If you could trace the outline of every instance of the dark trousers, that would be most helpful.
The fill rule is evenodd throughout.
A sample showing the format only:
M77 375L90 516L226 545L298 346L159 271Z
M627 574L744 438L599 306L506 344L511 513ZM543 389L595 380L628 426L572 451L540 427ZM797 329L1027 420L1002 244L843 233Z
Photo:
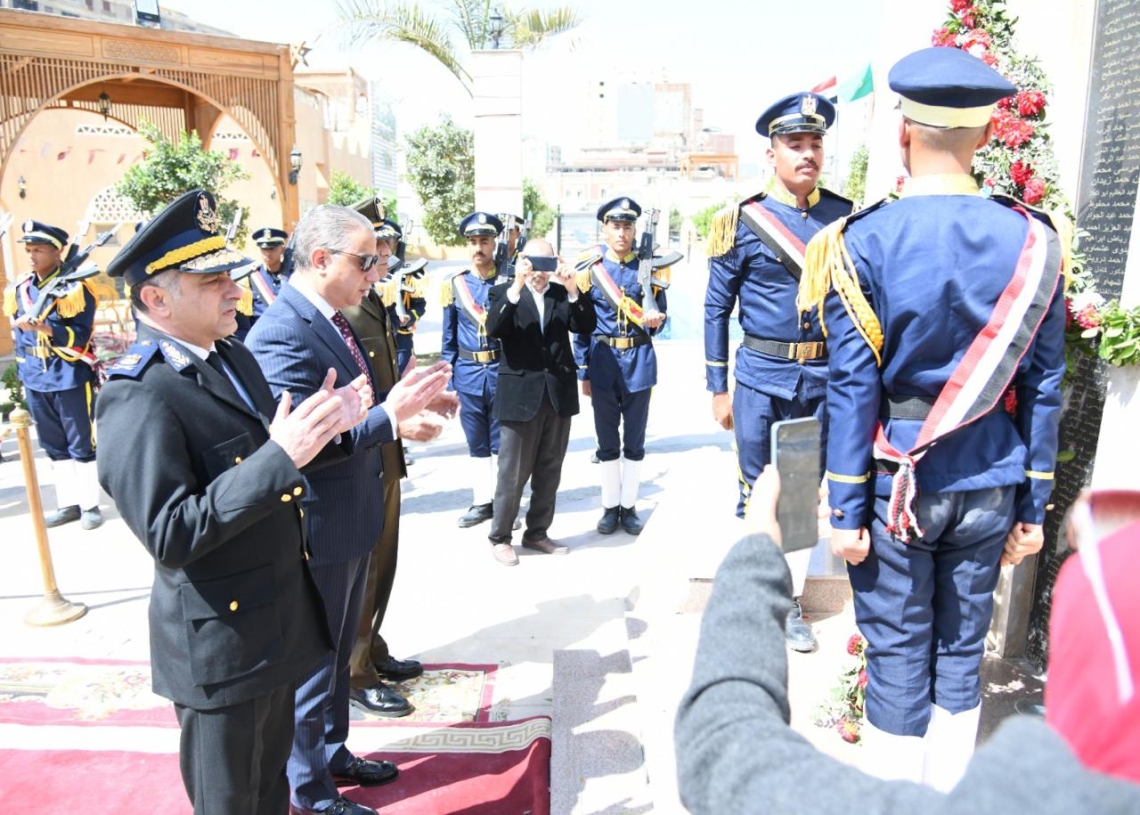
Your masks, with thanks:
M871 530L872 550L859 566L849 566L857 624L866 639L867 677L865 709L868 720L880 729L896 735L923 736L926 732L932 702L954 714L973 709L981 702L980 671L985 636L992 618L994 590L1000 573L999 559L1015 516L1015 487L999 487L972 491L919 495L917 510L925 539L907 545L890 537L885 530L889 498L876 496Z
M480 394L472 394L459 391L460 409L460 422L465 434L471 457L487 458L494 454L498 454L500 449L500 429L499 422L494 415L494 403L495 393L493 387L489 386Z
M571 418L558 415L548 398L544 397L537 413L532 419L523 422L503 421L501 425L501 444L498 466L498 477L494 499L492 526L489 536L492 543L511 542L513 524L517 516L524 487L529 478L531 485L531 496L523 539L533 541L544 539L553 520L563 461L568 446Z
M201 711L173 705L181 727L180 746L180 769L187 793L193 804L195 815L282 815L288 811L289 787L285 769L293 736L294 683L289 683L269 693L246 702L217 709Z
M615 461L622 455L629 461L641 461L644 457L644 448L651 389L631 393L619 387L605 388L593 386L591 399L593 408L596 435L598 440L598 457L600 461Z
M365 688L375 686L381 679L375 668L375 664L385 662L389 655L388 646L380 631L393 586L397 565L400 504L400 480L391 481L385 478L383 491L384 507L384 525L378 542L371 555L362 602L362 609L350 662L350 685L355 688Z
M309 567L323 602L334 647L300 683L295 694L295 729L287 769L294 804L306 809L325 809L339 796L331 775L346 768L354 758L345 745L349 728L349 661L356 635L370 558L365 556L345 563L332 563Z
M64 461L70 459L81 462L95 461L95 444L93 436L93 423L94 391L90 383L75 388L59 391L43 392L31 390L25 390L29 410L35 422L40 445L51 461Z
M771 427L776 421L813 417L821 422L821 452L825 454L827 446L827 426L826 397L784 399L766 394L737 382L733 396L734 431L738 457L739 496L736 513L738 517L744 517L750 491L762 470L771 460ZM824 466L821 454L821 480Z

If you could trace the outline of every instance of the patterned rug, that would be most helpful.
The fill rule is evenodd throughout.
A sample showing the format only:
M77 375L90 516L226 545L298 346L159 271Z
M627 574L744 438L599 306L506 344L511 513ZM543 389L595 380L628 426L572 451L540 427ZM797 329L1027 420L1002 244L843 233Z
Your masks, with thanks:
M151 693L149 667L146 663L65 659L0 660L0 789L4 789L4 811L45 810L106 815L137 809L160 815L186 815L190 810L177 769L178 729L170 702ZM549 815L550 720L544 717L502 722L492 721L496 665L427 665L423 676L397 686L416 705L414 713L397 721L354 712L348 746L358 755L395 761L402 771L398 782L378 788L341 788L351 798L393 815L444 815L448 813Z

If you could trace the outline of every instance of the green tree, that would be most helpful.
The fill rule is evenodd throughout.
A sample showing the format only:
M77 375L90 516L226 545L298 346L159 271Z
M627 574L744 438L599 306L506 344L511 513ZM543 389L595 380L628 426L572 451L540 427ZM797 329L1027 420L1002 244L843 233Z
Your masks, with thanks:
M442 245L461 245L463 241L456 228L459 220L474 209L474 141L472 131L458 127L445 113L436 127L424 126L406 137L408 147L407 166L411 182L423 206L424 220L422 225L434 241Z
M385 0L338 0L338 14L349 43L357 47L365 47L383 41L408 44L425 52L438 61L472 94L472 79L462 62L462 55L451 37L456 32L471 52L496 47L530 50L537 48L547 39L575 28L582 21L577 11L569 7L541 10L527 9L513 10L503 5L493 6L490 0L441 0L445 16L441 21L420 3ZM499 24L502 31L496 42L495 29Z
M138 132L151 144L142 161L130 167L116 185L116 191L131 201L137 211L153 215L183 193L195 189L205 189L215 196L223 224L231 224L235 214L240 208L242 219L233 242L237 247L242 245L248 232L249 209L221 194L232 182L250 178L247 170L218 150L205 150L196 131L180 133L176 140L169 140L155 124L143 121Z
M523 217L529 217L531 221L530 235L536 237L547 236L553 226L555 214L554 210L542 196L540 192L531 179L523 179Z
M678 208L674 207L670 210L669 217L669 225L668 234L671 240L675 236L679 237L683 224L683 218Z
M866 178L869 156L867 145L862 143L851 158L850 166L843 194L854 202L856 207L861 207L865 194Z
M331 175L329 185L328 204L344 206L350 206L362 200L377 195L375 190L358 182L344 171L334 170Z
M716 213L730 204L727 200L720 203L709 206L695 214L692 219L695 228L701 239L707 239L712 220Z

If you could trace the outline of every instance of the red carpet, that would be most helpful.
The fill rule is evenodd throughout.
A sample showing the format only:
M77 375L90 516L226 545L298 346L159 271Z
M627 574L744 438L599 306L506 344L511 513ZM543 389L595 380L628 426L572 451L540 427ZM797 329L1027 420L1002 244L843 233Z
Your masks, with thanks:
M133 809L162 815L185 815L191 811L183 790L177 764L178 730L170 703L150 693L149 669L144 663L38 660L0 661L0 779L5 811L81 812L87 815L114 815ZM550 722L545 716L511 722L491 722L495 665L427 665L424 676L402 686L417 707L414 714L399 720L357 718L352 724L349 745L358 755L395 761L402 771L398 782L374 789L342 788L351 798L393 815L549 815Z

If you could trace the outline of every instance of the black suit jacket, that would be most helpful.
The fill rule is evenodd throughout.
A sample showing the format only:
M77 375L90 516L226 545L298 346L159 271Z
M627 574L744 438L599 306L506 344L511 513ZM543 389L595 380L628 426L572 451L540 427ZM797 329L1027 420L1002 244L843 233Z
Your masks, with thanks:
M544 328L540 328L533 292L524 287L517 305L510 302L507 293L511 283L503 283L492 288L488 295L487 334L501 340L501 356L498 373L494 415L502 421L526 421L534 417L547 393L556 412L565 418L579 413L576 367L570 333L591 334L596 327L596 316L591 298L580 295L572 305L563 286L550 283L544 292Z
M251 410L226 378L170 338L142 325L136 345L111 368L97 403L99 482L115 500L122 518L155 559L155 575L149 611L153 691L186 707L202 710L228 706L260 696L302 676L329 650L323 608L306 566L305 520L299 510L308 483L279 445L269 441L268 424L277 406L253 356L239 342L218 341L217 351L247 391L257 410Z

